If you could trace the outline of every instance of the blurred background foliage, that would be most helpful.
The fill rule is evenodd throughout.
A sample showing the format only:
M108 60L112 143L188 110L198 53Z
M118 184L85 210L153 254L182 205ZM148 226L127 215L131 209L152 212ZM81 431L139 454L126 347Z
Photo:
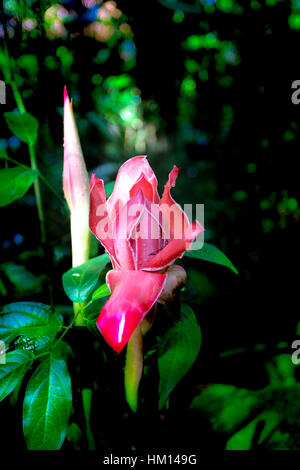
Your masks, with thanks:
M144 439L157 446L161 437L165 443L208 445L247 448L263 445L272 448L299 448L299 441L290 435L300 411L294 403L299 400L298 369L290 366L291 343L297 336L298 276L292 268L299 265L300 216L299 199L299 109L291 103L291 82L298 78L297 60L300 43L300 2L296 0L254 0L247 2L231 0L151 0L147 2L90 0L57 2L48 0L4 0L0 20L0 79L11 73L29 112L37 118L40 125L36 150L39 169L62 197L62 109L64 84L72 96L78 129L88 169L107 183L114 180L118 167L131 156L145 153L158 178L160 193L173 165L182 166L174 195L179 203L205 203L205 239L221 248L239 269L239 277L216 265L189 259L181 261L188 271L188 282L182 295L193 307L202 329L203 344L198 361L170 398L168 416L157 416L149 405L154 386L147 372L143 386L146 404L143 416L148 424ZM32 189L21 199L2 209L0 287L3 305L19 298L49 303L46 281L51 279L54 299L67 309L60 276L70 267L70 240L67 209L45 186L41 186L46 219L47 241L47 263L41 263L40 237L34 197ZM121 445L123 431L134 427L118 392L113 391L106 411L97 403L93 415L101 414L103 425L96 438L104 445ZM23 164L30 164L26 145L10 132L1 113L0 151ZM102 369L105 386L113 390L122 379L118 368ZM81 434L75 419L70 429L68 445L78 448ZM11 87L7 86L6 105L1 105L2 111L13 111L16 107ZM93 344L111 354L98 334ZM150 353L146 360L146 372L153 367ZM161 327L156 325L150 336L153 340ZM94 243L93 256L102 250ZM117 432L111 422L113 418L119 425ZM133 445L127 436L124 445ZM2 168L9 164L3 158Z

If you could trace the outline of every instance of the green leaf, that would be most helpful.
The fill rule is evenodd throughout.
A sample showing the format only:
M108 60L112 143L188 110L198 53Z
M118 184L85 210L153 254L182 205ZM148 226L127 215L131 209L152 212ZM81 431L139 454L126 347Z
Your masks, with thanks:
M93 292L92 296L92 300L96 300L106 296L108 296L110 295L110 291L106 283L104 283L97 289Z
M28 190L38 176L38 170L33 170L28 167L20 166L0 170L0 206L2 207L7 205L24 196L24 195Z
M96 321L105 303L108 298L108 296L104 296L95 300L83 311L83 315L85 320L85 323L88 329L88 330L92 332L98 336L99 335L99 331L97 326Z
M82 302L86 300L92 292L96 285L100 274L110 260L109 255L105 253L82 264L82 265L72 268L63 274L62 281L65 292L71 301L76 302Z
M30 379L26 390L23 407L23 428L26 445L29 450L60 450L66 436L71 409L72 399L71 381L67 366L65 361L52 355L39 365Z
M0 363L0 401L7 397L17 386L22 380L25 374L30 367L33 361L34 355L29 351L17 350L10 352L5 355L5 364Z
M12 133L22 140L24 142L28 144L33 145L37 138L39 123L37 119L33 116L27 112L23 113L15 112L5 112L4 115L7 124Z
M239 431L236 433L227 441L226 446L226 450L250 450L255 432L257 424L257 420L253 420Z
M212 384L199 395L194 398L190 406L191 409L199 409L208 417L213 417L212 423L214 431L221 432L231 432L238 426L245 421L253 409L257 408L259 406L260 402L259 398L252 391L245 389L239 389L232 385L218 384Z
M297 421L300 411L300 385L295 383L294 385L286 385L282 382L274 386L268 386L260 390L241 389L232 385L218 384L211 384L197 396L193 400L190 406L194 416L209 419L213 431L227 439L226 450L245 450L262 448L271 450L282 449L297 449L300 436L300 429Z
M200 350L201 342L201 331L193 310L187 305L181 305L181 319L171 328L166 333L159 344L158 359L158 363L160 380L159 387L159 409L161 409L171 392L192 366L197 357Z
M62 327L63 320L61 316L51 310L51 307L41 303L29 302L17 302L4 306L0 312L0 339L8 343L20 336L18 347L27 349L32 347L37 351L45 350L51 344Z
M251 421L239 430L228 439L225 449L228 450L251 450L253 447L253 445L262 444L278 426L282 420L280 414L276 409L265 409L262 413L258 413L256 417ZM255 443L255 436L257 441Z
M6 288L1 279L0 280L0 291L1 295L6 296L7 294L8 293Z
M219 249L212 245L205 242L203 246L200 250L193 250L184 252L186 257L195 258L211 262L222 265L229 268L236 274L238 274L238 270L236 268L224 253L222 253Z
M43 288L42 280L42 276L37 276L31 272L26 269L24 265L18 265L12 262L7 262L0 265L0 269L3 270L10 281L15 287L15 296L21 297L26 294L28 295L36 293L42 292Z

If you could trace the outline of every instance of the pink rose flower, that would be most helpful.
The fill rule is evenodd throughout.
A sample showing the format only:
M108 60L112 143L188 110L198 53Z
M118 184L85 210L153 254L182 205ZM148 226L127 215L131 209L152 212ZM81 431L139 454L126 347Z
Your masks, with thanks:
M107 251L112 262L113 270L109 271L106 278L111 294L101 311L97 321L97 326L108 343L119 353L127 343L134 331L162 294L162 300L170 297L166 291L168 285L175 287L180 282L175 280L176 270L170 270L170 279L167 283L168 271L177 258L182 257L185 251L190 249L192 243L204 229L197 220L191 224L184 212L171 196L170 191L175 184L179 170L175 165L170 173L161 200L158 194L156 177L145 156L137 156L126 161L121 167L118 172L113 192L107 201L103 181L92 174L90 186L89 226L91 230ZM184 277L181 271L177 271L180 278Z

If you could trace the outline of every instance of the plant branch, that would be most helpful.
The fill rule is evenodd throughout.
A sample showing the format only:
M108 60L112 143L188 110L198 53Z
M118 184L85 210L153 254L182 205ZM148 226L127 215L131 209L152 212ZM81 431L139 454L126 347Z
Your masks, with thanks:
M45 244L46 240L45 221L41 195L40 188L39 180L38 178L33 182L37 205L39 220L40 220L41 238L42 244ZM28 145L31 165L31 169L39 171L38 170L36 159L36 156L33 143Z
M45 244L46 240L45 220L42 202L40 187L39 179L36 179L33 184L37 206L39 221L40 221L41 239L43 245ZM18 109L21 114L27 112L20 92L15 82L12 79L11 84L13 93ZM31 169L39 171L37 164L35 151L34 144L28 144L29 153L31 165Z
M34 357L35 360L43 356L50 354L61 342L65 336L75 323L77 316L82 313L82 311L88 307L92 302L92 300L90 300L85 306L81 308L73 318L70 324L66 327L64 332L61 335L56 341L54 344L49 350Z

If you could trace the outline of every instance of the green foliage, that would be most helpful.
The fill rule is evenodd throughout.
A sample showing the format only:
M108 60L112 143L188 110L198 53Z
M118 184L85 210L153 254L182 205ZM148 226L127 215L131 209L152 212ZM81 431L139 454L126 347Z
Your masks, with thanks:
M8 295L7 294L7 290L1 279L0 280L0 293L4 296Z
M300 395L300 385L294 380L294 369L289 355L283 354L275 357L272 362L274 366L270 375L270 385L260 390L241 389L232 385L218 384L209 385L204 391L193 399L190 408L196 412L196 410L210 421L213 431L224 436L226 450L248 450L256 448L281 449L297 449L300 435L298 422L300 413L299 399ZM273 379L276 373L276 380Z
M92 300L96 300L101 298L105 296L109 296L110 295L110 291L106 283L104 283L97 289L93 292L92 296Z
M7 397L19 384L22 380L25 374L29 369L33 361L34 357L32 352L24 350L17 350L10 352L5 355L5 363L3 364L0 363L0 401Z
M232 270L236 274L238 274L238 270L236 268L224 253L223 253L217 248L211 244L205 243L200 250L193 250L185 252L185 256L192 258L195 258L211 262L225 266Z
M7 205L24 196L24 195L28 190L38 176L38 170L33 170L28 167L22 166L17 166L13 168L8 168L0 170L0 206L2 207Z
M246 389L239 389L232 385L215 384L210 386L199 395L194 398L190 406L191 409L201 409L205 415L211 417L211 422L214 430L220 432L229 433L241 424L247 418L250 413L250 411L259 405L259 399L248 390Z
M264 440L274 429L280 422L280 418L276 412L272 410L267 410L259 414L256 418L255 418L239 430L229 438L226 444L226 450L250 450L253 444L256 444L255 439L255 435L260 426L262 430L257 443L261 444Z
M12 262L7 263L0 264L0 269L5 273L9 280L14 286L15 290L14 294L19 297L25 294L29 295L30 294L41 292L43 287L42 284L42 276L37 276L21 265L18 265Z
M82 314L85 320L85 323L89 331L96 335L99 340L99 331L96 322L100 312L102 309L105 303L108 298L108 296L102 296L101 298L95 299L92 298L92 302L84 310Z
M86 300L92 292L96 285L100 274L110 260L108 255L106 253L95 258L93 258L79 266L72 268L65 273L62 278L64 290L68 297L74 302L82 302Z
M294 374L295 370L295 365L292 363L290 354L280 354L274 357L270 362L266 363L265 367L269 375L269 379L270 385L277 385L281 383L286 386L293 386L296 382Z
M0 339L8 344L19 337L30 341L34 349L39 352L48 348L53 342L57 334L62 328L62 317L56 313L52 311L50 307L42 303L28 302L17 302L11 304L5 305L0 312ZM27 348L28 341L19 342L20 348Z
M202 48L211 49L218 49L221 47L221 43L215 34L209 33L210 34L202 35L193 35L189 36L183 44L186 49L191 50L197 50Z
M26 445L29 450L60 450L66 436L71 409L72 399L71 381L66 363L63 359L50 355L50 357L43 361L34 372L27 386L24 400L23 411L23 427Z
M159 388L159 408L161 409L172 391L183 377L189 371L196 359L200 350L201 342L201 330L192 309L187 305L183 304L181 307L181 317L172 328L168 330L160 341L158 355L158 363L160 379Z
M17 63L20 68L26 71L27 74L36 76L38 73L39 66L38 65L38 61L36 56L32 54L26 54L19 56L17 59Z
M38 133L39 122L36 118L29 113L25 112L26 113L12 112L5 112L4 115L7 124L10 130L19 138L24 142L32 146L36 141Z
M121 74L123 75L115 76L109 76L105 81L104 85L109 89L121 89L126 88L132 84L132 79L129 75L125 74Z

